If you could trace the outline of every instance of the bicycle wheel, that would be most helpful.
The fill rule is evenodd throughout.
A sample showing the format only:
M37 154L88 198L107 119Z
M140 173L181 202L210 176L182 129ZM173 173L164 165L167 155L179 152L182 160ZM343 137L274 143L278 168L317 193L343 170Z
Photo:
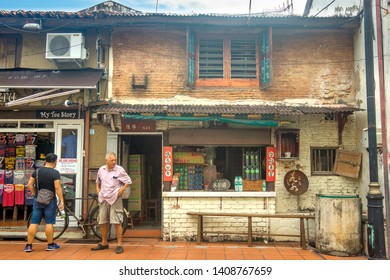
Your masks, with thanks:
M93 232L100 240L101 238L101 234L100 227L98 223L99 206L96 206L91 212L89 219L89 222L91 226ZM116 239L115 226L111 224L109 228L108 241L112 241ZM122 232L122 236L124 234L127 229L128 221L126 214L123 212Z
M56 216L56 222L53 226L53 232L54 230L53 239L54 240L58 238L64 233L67 228L69 224L69 218L66 212L65 217L62 217L60 213L59 209L57 209ZM37 233L36 231L35 239L36 239L43 242L47 242L46 234L45 233L45 229L46 225L44 217L43 217L40 223L37 228ZM27 221L27 230L29 226L30 226L32 217L32 213L31 213Z

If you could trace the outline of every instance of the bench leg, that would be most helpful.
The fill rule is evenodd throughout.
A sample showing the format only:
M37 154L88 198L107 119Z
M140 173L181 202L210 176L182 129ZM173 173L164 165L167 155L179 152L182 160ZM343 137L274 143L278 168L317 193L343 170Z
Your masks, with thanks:
M197 237L197 243L200 244L203 240L203 217L202 215L198 215L198 220Z
M252 247L252 217L248 217L248 246L251 247Z
M301 247L304 249L306 249L305 231L304 220L304 218L300 218L300 239Z

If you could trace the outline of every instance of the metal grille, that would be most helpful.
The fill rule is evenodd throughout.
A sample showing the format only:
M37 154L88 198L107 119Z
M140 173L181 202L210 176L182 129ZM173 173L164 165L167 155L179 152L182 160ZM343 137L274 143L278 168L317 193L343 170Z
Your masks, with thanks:
M312 154L311 158L312 162L312 175L326 175L333 174L333 167L335 162L336 154L336 149L334 148L313 148L311 154Z
M231 40L231 78L256 78L256 40Z
M224 74L223 69L223 40L199 40L199 78L223 78Z

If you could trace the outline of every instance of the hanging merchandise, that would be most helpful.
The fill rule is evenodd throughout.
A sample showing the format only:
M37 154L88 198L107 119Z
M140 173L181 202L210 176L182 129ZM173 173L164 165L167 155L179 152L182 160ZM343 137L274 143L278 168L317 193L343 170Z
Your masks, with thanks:
M25 205L32 205L34 197L27 186L26 184L25 186ZM27 184L33 172L33 170L25 170L24 173L24 180L26 183Z
M25 144L25 135L23 134L18 133L17 135L16 133L15 140L15 144L18 146L24 146Z
M14 184L15 190L15 205L24 205L24 203L25 197L24 199L25 191L25 185L23 184Z
M18 145L17 147L16 145L15 152L15 156L18 157L25 157L25 146L22 146Z
M3 207L7 207L14 206L15 198L15 189L13 184L4 184L3 199Z
M30 158L35 159L36 157L36 146L34 145L26 145L25 148L25 156L26 158Z
M0 206L2 204L3 198L4 184L0 183Z

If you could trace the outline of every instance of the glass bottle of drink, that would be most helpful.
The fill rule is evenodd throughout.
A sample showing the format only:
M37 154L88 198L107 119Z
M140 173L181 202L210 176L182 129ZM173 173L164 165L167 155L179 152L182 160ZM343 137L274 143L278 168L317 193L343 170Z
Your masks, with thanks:
M251 179L250 178L250 172L249 167L245 167L244 179L247 180Z
M259 166L256 166L255 169L255 180L259 180L260 178L260 171Z
M256 168L252 167L250 169L250 180L255 180L255 169Z

